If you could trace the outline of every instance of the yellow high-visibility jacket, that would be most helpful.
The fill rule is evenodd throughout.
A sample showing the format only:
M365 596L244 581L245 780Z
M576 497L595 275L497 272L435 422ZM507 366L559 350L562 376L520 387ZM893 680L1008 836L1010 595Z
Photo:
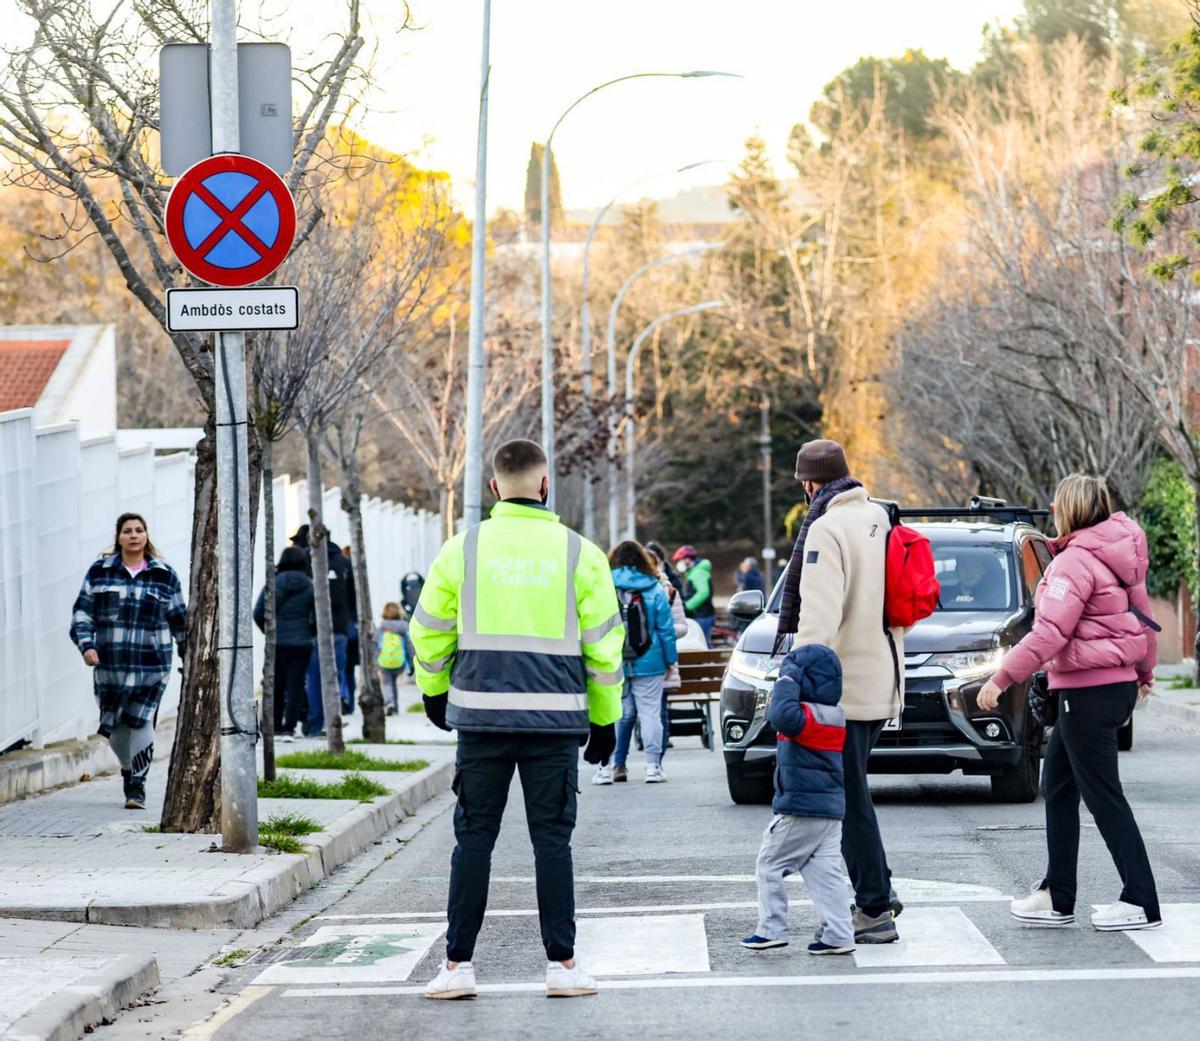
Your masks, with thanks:
M608 562L602 550L561 523L557 515L542 507L502 500L493 508L490 519L454 536L443 545L431 567L410 626L417 682L424 695L449 695L446 717L448 725L463 732L530 732L587 735L590 723L612 725L621 717L624 628Z

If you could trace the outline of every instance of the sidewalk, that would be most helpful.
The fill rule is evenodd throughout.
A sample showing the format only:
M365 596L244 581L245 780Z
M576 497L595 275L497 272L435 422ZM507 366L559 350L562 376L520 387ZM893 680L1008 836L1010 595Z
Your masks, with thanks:
M1194 687L1172 688L1171 681L1181 677L1193 677L1195 673L1194 663L1189 660L1177 665L1161 666L1155 670L1156 686L1145 707L1155 714L1169 717L1184 722L1200 724L1200 688Z

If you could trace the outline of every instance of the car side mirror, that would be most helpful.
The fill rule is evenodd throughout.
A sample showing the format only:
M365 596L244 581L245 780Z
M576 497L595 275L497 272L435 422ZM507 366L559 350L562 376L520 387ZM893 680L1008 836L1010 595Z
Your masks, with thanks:
M733 595L729 604L729 611L732 617L744 621L752 621L760 616L764 612L766 604L765 597L761 590L746 590Z

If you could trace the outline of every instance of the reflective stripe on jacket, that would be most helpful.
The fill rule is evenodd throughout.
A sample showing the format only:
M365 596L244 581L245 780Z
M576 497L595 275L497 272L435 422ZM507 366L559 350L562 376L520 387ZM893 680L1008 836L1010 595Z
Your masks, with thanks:
M623 627L607 560L600 549L562 524L554 513L536 506L504 501L494 507L490 519L447 540L433 563L409 627L416 654L415 671L419 688L430 697L448 694L447 723L457 730L588 734L589 722L603 725L616 722L621 713Z

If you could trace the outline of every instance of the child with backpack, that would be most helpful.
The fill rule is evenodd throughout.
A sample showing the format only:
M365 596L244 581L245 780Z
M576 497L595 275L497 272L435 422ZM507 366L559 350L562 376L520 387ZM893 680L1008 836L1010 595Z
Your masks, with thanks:
M404 618L399 603L389 601L384 606L378 633L378 646L376 662L379 668L385 690L386 712L390 716L398 713L398 678L406 667L405 638L408 631L408 623Z
M666 780L661 764L664 742L662 717L663 687L667 672L677 661L675 630L670 603L659 581L657 566L639 543L624 540L610 552L609 559L625 629L623 715L617 729L617 745L613 761L601 764L593 778L593 784L604 785L627 780L626 762L635 721L640 718L642 737L646 757L645 778L646 783L660 783Z
M778 736L777 765L773 809L775 813L764 834L757 862L759 921L755 932L741 941L742 946L756 951L788 946L786 876L800 872L822 923L816 938L807 948L812 955L848 955L856 949L848 895L842 868L842 824L846 806L842 754L846 736L845 718L841 708L842 672L838 656L826 646L811 644L795 648L786 656L771 694L767 715Z

